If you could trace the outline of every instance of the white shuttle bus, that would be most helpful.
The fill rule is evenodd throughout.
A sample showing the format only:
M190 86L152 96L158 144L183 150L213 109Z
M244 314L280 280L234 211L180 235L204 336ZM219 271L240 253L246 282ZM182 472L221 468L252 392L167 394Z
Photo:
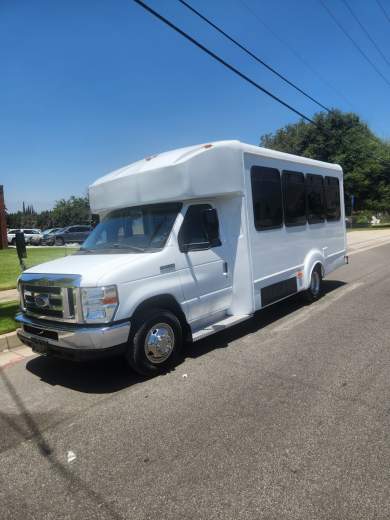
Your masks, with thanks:
M21 313L16 317L20 324L19 337L36 352L77 360L122 353L133 369L142 374L158 373L175 364L185 339L198 340L249 318L260 309L302 291L313 301L320 296L322 278L346 262L346 236L343 197L343 174L340 166L274 151L234 141L223 141L188 147L149 157L113 172L99 179L90 186L89 195L92 213L98 214L101 220L77 253L26 270L20 278Z

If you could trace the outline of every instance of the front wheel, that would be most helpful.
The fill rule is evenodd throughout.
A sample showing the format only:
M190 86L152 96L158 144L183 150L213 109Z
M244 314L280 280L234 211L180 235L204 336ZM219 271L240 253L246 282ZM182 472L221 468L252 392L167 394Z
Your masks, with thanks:
M305 292L305 297L308 302L312 302L319 299L321 295L322 289L322 279L321 268L318 266L313 269L311 276L309 288Z
M63 246L64 244L65 243L63 238L56 238L55 241L55 245L58 246Z
M126 354L126 358L131 367L139 374L148 376L155 375L162 373L176 364L180 354L182 346L182 328L179 320L172 312L161 309L154 309L136 318L129 342L129 346Z

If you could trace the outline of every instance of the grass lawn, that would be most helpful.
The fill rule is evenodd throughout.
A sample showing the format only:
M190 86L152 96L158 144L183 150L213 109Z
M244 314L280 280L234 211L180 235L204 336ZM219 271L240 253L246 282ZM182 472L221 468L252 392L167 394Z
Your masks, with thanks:
M3 250L0 250L0 290L11 289L16 288L16 281L21 272L15 247ZM43 247L41 248L27 248L27 258L24 260L27 268L35 265L61 257L68 255L77 250L73 248L49 247Z
M19 309L19 302L11 301L13 302L8 302L0 303L0 334L8 333L17 329L18 327L17 323L14 320L15 315Z
M352 228L348 227L347 230L347 232L361 231L374 230L386 229L390 228L390 224L381 224L377 225L364 227L358 227Z

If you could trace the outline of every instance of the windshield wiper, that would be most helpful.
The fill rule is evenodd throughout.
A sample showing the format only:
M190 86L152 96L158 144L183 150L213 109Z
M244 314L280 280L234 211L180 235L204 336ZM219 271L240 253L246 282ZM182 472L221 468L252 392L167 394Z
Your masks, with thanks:
M106 249L119 249L123 250L130 249L141 252L145 252L145 248L143 248L131 245L127 245L123 246L117 243L116 244L112 244Z
M146 249L140 247L129 245L123 246L119 244L115 243L117 244L112 244L106 245L103 247L96 247L92 249L89 249L84 247L80 247L78 251L78 252L85 253L97 254L106 252L112 250L122 250L120 251L129 250L133 250L139 252L145 252Z

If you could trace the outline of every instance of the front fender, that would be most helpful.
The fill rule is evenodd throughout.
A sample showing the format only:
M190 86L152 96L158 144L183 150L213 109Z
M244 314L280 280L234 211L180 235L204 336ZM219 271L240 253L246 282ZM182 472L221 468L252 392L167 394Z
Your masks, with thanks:
M186 309L183 300L182 288L179 274L176 270L175 272L158 275L131 282L118 285L119 299L119 307L115 316L115 320L127 319L132 316L136 308L146 300L163 294L167 294L173 296L183 310L184 315L186 315Z

